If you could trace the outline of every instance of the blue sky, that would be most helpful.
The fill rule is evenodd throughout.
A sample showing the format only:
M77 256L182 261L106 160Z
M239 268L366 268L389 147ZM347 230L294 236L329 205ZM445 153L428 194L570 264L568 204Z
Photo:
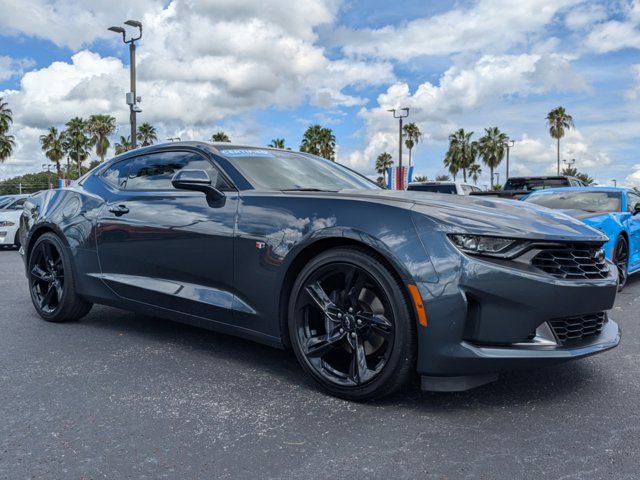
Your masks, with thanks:
M268 0L115 0L106 3L87 0L0 0L0 94L15 112L13 131L18 145L13 156L0 166L0 178L40 169L45 160L37 140L48 126L62 127L70 117L109 112L118 119L119 129L112 142L129 133L124 95L127 89L128 52L115 35L105 29L130 17L142 20L146 28L139 50L139 94L143 96L141 120L156 125L162 138L205 139L218 130L226 130L235 141L261 145L281 136L295 149L307 125L318 122L335 130L339 161L371 175L376 155L387 150L397 158L397 125L385 110L403 106L411 107L410 119L419 125L425 137L412 153L417 173L432 177L444 172L442 161L449 133L460 127L481 134L485 127L498 126L517 142L512 152L513 174L553 173L555 161L554 141L549 137L544 118L549 110L561 104L573 115L576 127L562 142L562 158L576 158L576 166L606 185L613 181L640 186L640 161L637 157L640 103L640 1L539 0L411 1ZM490 182L485 171L478 184Z

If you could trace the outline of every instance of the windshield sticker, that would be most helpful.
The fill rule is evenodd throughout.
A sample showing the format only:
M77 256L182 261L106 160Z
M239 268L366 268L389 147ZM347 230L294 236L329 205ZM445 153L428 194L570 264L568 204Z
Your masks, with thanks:
M265 150L247 149L223 149L219 151L224 155L231 157L275 157L271 152Z

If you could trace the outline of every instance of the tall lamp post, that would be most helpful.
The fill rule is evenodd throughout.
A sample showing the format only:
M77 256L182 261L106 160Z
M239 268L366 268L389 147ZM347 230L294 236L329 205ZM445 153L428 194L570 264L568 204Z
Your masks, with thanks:
M506 148L506 177L508 180L509 176L509 168L510 150L515 144L515 140L508 140L504 142L504 144Z
M617 181L616 179L612 179L613 184L614 182L614 187L617 187Z
M563 159L563 163L567 165L567 168L571 168L575 163L575 159L573 159L570 161L569 162L565 159Z
M403 108L399 109L400 114L396 109L391 109L387 111L392 113L394 118L399 119L399 155L398 166L402 168L402 137L403 123L403 119L409 116L409 110L408 106Z
M499 185L500 185L499 178L500 178L500 174L499 172L495 172L494 175L496 178L496 184Z
M130 110L131 138L131 145L132 149L137 148L137 143L136 134L137 130L136 121L136 114L142 111L138 104L142 99L136 95L136 85L135 42L141 39L142 35L142 23L134 20L128 20L123 23L133 28L137 28L139 32L137 37L131 36L127 41L125 28L115 26L109 27L108 30L122 35L123 43L129 44L130 60L130 91L126 95L126 102L129 106Z
M51 165L49 164L42 164L42 167L43 171L46 170L48 174L47 176L48 180L48 189L52 189L51 178Z

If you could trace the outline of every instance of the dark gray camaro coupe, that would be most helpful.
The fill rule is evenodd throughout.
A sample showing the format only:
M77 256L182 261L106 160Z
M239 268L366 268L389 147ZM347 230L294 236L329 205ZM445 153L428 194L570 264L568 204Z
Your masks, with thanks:
M328 392L347 399L362 400L392 393L418 372L425 390L463 390L492 380L502 371L543 366L604 351L619 344L619 328L605 312L613 306L617 284L616 270L604 258L601 247L607 239L601 233L563 215L525 203L460 196L382 190L362 176L340 165L309 155L280 150L194 142L184 142L142 148L117 157L99 166L69 189L47 191L28 200L21 221L22 248L33 304L43 319L55 322L75 320L87 314L94 302L160 316L281 347L291 347L305 371Z

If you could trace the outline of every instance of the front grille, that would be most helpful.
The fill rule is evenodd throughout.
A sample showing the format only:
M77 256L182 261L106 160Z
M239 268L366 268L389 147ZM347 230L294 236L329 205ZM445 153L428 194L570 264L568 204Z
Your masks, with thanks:
M531 261L533 266L557 278L566 279L601 279L606 278L609 274L609 266L600 247L586 246L568 246L567 248L557 249L546 249L537 254Z
M604 325L608 321L606 312L599 313L580 316L563 318L551 320L549 323L556 337L561 344L572 341L578 340L582 340L599 335Z

